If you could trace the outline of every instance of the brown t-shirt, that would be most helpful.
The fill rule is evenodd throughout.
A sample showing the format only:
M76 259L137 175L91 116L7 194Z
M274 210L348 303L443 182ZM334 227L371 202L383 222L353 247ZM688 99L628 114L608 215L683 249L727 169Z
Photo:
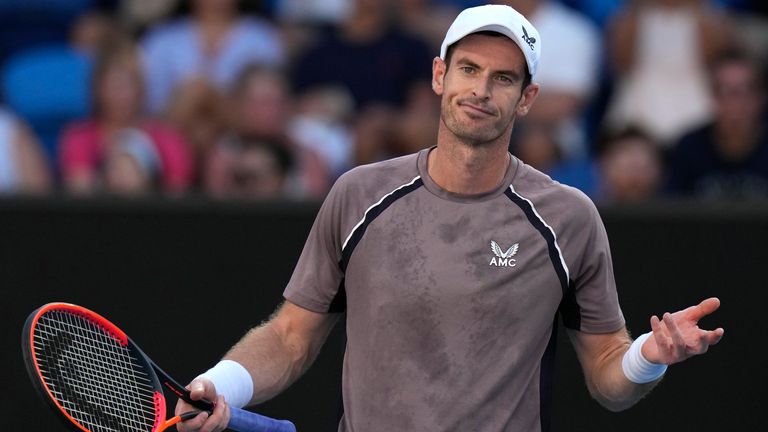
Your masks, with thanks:
M578 190L560 184L514 158L501 185L491 192L475 195L460 195L443 190L427 175L427 149L416 154L353 169L338 180L320 210L284 296L290 302L320 313L346 312L347 343L343 372L344 416L338 430L359 432L394 431L542 431L548 428L556 317L559 310L567 327L591 334L619 331L625 323L618 303L606 231L592 202Z

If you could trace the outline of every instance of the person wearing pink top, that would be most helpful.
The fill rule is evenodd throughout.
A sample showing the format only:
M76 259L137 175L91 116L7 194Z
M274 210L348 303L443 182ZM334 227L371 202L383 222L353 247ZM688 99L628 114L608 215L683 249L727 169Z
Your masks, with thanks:
M66 126L60 141L60 158L62 179L66 190L78 194L87 194L99 192L122 193L137 193L159 191L177 193L186 191L193 180L194 166L190 150L182 135L170 126L158 120L145 117L143 110L144 85L138 52L134 46L125 44L103 51L97 60L92 80L93 112L91 117Z

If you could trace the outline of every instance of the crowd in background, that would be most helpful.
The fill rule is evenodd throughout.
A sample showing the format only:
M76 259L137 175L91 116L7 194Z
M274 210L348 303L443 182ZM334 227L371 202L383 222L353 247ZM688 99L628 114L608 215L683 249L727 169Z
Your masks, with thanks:
M0 0L0 195L64 193L81 196L108 194L126 196L195 194L221 198L258 199L264 198L321 199L338 176L355 166L413 152L435 144L440 100L430 89L431 65L447 28L462 8L486 3L467 0ZM526 16L542 34L542 57L536 78L542 89L530 115L516 121L510 152L559 181L577 187L599 202L637 202L663 197L710 199L768 199L768 140L765 67L768 62L768 3L756 0L509 0L493 2L508 4Z

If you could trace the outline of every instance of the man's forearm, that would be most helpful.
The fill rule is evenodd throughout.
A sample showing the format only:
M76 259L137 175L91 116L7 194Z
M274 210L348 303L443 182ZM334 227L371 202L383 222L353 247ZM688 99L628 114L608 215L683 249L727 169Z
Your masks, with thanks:
M238 362L250 373L253 385L253 394L250 403L260 403L275 396L284 390L306 371L313 362L339 316L313 313L286 302L269 321L251 330L223 357Z
M300 376L308 366L309 353L296 346L292 347L284 341L282 336L269 322L250 330L223 358L236 361L245 367L251 376L253 383L253 396L250 403L259 403L274 397L286 388Z
M622 360L630 345L628 342L617 347L611 352L605 354L605 356L593 372L587 377L588 385L590 392L599 403L611 411L620 411L628 408L635 404L652 390L660 380L660 378L649 383L639 384L630 381L625 374L622 367Z

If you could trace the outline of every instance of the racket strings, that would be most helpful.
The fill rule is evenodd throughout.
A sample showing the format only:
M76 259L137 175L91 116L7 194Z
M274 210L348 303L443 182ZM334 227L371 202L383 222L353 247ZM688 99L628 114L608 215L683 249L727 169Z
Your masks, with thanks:
M142 364L129 348L92 320L74 313L63 311L48 311L40 317L34 329L33 338L35 354L40 372L48 388L58 402L72 418L89 430L95 432L127 432L152 431L156 421L155 389Z

